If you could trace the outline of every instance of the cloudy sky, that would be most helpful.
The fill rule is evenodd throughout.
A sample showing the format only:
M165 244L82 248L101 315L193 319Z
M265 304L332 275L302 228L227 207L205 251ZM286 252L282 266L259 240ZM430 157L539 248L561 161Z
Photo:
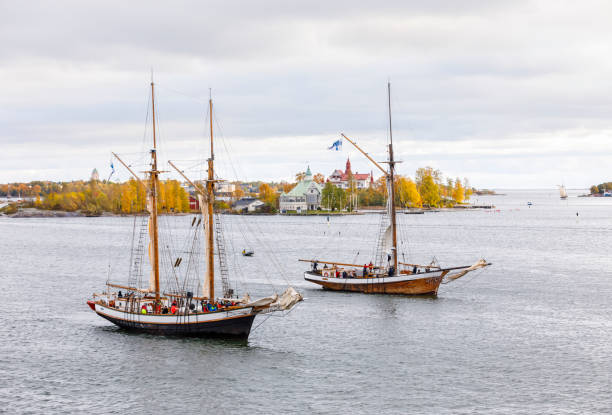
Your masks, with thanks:
M345 142L342 153L326 150L342 131L365 147L376 158L384 161L387 136L386 81L392 80L393 133L400 173L412 175L417 167L430 165L453 177L468 177L476 187L519 188L546 188L563 182L569 187L585 187L612 178L612 4L608 1L521 0L335 1L218 1L170 2L102 1L13 2L0 0L0 182L43 179L66 180L87 178L95 166L105 178L109 173L110 151L116 151L136 166L144 159L137 153L149 147L150 127L146 128L151 72L153 67L163 155L192 170L205 155L207 100L212 87L221 170L231 179L289 179L307 165L327 175L350 155L354 171L370 171L371 165Z

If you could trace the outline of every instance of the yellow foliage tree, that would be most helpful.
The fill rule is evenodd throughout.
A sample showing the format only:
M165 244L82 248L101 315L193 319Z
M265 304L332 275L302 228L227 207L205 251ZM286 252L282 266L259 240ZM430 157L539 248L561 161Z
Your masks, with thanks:
M276 191L270 185L266 183L262 183L259 187L259 191L260 199L265 203L272 206L276 206L276 204L278 197Z
M434 181L434 177L430 174L426 174L423 175L419 189L419 192L422 199L422 203L430 207L436 207L439 205L441 198L439 185Z
M418 207L422 206L422 202L421 197L418 191L415 182L408 178L401 176L397 180L397 188L396 193L398 197L400 205L412 207Z
M314 181L317 183L322 184L325 182L325 178L323 174L319 173L316 173L313 177L313 181Z
M458 203L462 203L464 201L465 197L465 190L459 178L457 178L454 185L453 190L452 196L454 201Z

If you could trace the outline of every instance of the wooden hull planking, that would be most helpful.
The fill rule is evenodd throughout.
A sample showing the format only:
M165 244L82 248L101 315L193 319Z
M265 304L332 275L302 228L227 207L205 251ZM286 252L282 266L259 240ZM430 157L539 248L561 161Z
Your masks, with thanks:
M326 278L319 275L306 272L304 278L308 281L321 285L325 289L336 291L346 291L368 293L387 294L410 295L436 295L440 284L446 272L437 272L422 278L406 278L401 276L377 278L349 278L347 279L330 277Z
M96 304L96 313L107 320L124 329L137 332L160 335L195 337L211 337L220 338L247 339L250 333L252 325L256 315L250 312L244 313L229 313L225 312L206 314L206 321L199 318L201 314L197 316L193 315L188 318L181 316L140 315L135 313L128 313Z

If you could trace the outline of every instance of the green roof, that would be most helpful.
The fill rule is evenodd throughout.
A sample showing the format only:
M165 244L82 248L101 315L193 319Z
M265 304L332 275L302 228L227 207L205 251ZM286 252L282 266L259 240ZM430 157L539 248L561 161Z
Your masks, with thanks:
M311 172L308 166L304 180L300 181L293 189L288 192L283 192L280 196L303 196L312 183L314 183L318 190L322 192L322 186L316 182L313 182Z

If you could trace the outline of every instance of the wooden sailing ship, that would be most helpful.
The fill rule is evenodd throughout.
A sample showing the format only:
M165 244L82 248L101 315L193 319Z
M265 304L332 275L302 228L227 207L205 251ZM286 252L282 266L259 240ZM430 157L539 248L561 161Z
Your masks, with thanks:
M387 170L371 157L352 140L342 133L343 138L347 140L383 173L386 179L388 196L386 214L390 222L379 239L379 247L374 261L364 265L347 263L340 261L309 259L300 259L301 262L311 262L311 269L304 274L305 280L319 285L325 289L337 291L350 291L368 293L416 295L437 295L440 284L444 281L451 281L459 278L472 271L491 265L482 259L471 265L442 268L433 261L428 265L411 264L399 261L398 252L398 227L395 196L395 166L398 162L394 160L391 112L390 84L388 84L389 135Z
M164 288L160 283L160 251L158 217L159 176L163 172L158 169L155 108L155 84L151 81L151 92L153 135L150 170L146 171L147 179L141 179L120 157L113 153L115 157L146 190L147 196L149 247L149 256L151 272L148 287L144 287L134 281L130 284L119 284L107 281L105 292L93 296L87 303L97 314L124 329L155 334L188 336L248 338L255 317L260 314L288 310L303 298L290 286L280 297L276 294L253 302L247 294L238 299L222 274L223 288L223 297L215 296L215 254L222 264L224 254L218 233L221 227L215 226L214 197L215 184L219 181L215 177L214 163L212 98L209 102L210 124L210 157L207 161L208 173L204 186L193 182L171 162L168 163L196 189L200 203L201 215L190 223L196 241L198 232L204 233L203 244L206 267L203 283L197 282L201 289L201 295L187 288L188 284L179 281L182 257L173 258L168 274L173 274L167 281L176 280L176 284L168 284ZM132 257L131 262L139 265L140 259ZM215 252L215 241L219 249Z

